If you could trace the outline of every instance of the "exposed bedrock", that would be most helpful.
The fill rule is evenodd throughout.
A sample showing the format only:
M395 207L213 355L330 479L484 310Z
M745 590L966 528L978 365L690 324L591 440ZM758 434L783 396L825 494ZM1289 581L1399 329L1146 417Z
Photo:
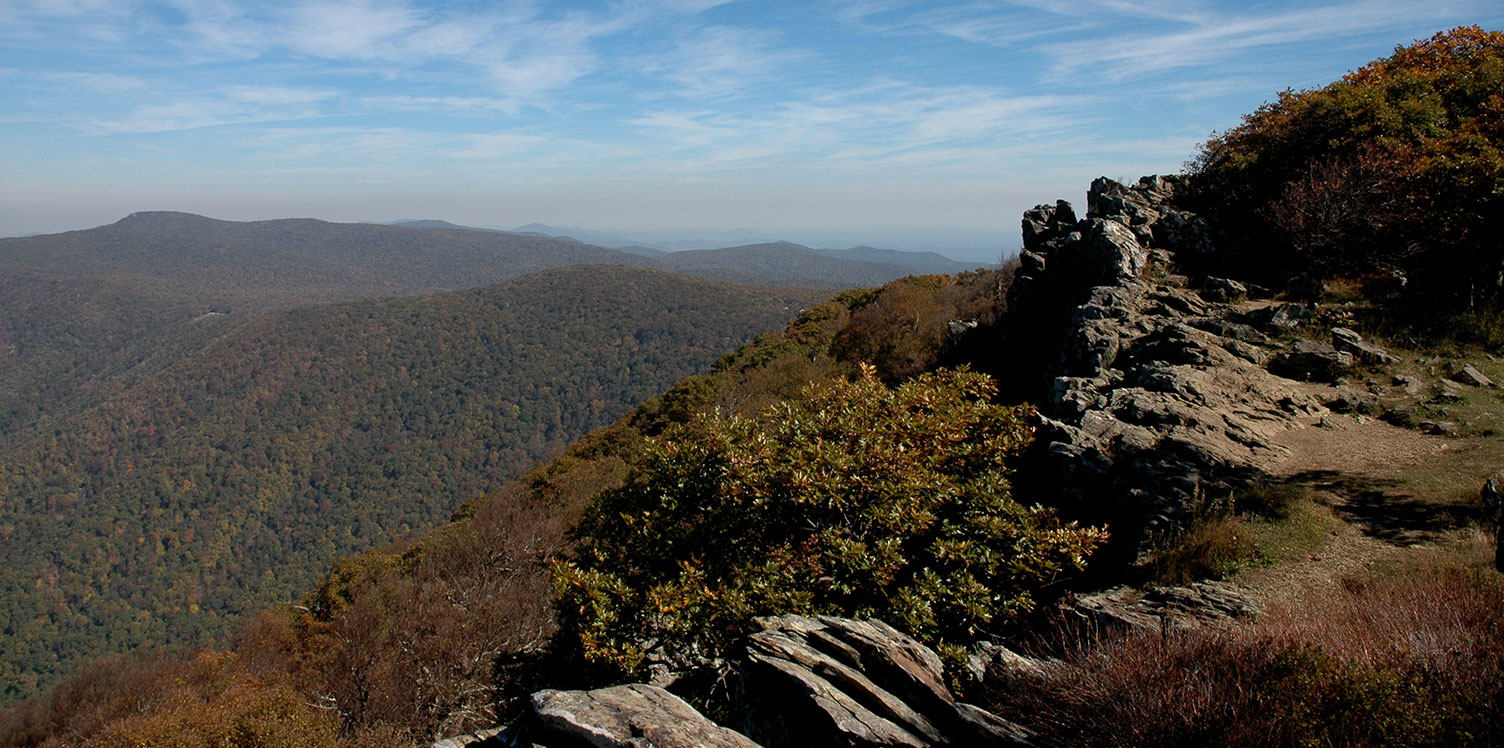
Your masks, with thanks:
M1251 316L1241 307L1249 291L1242 283L1222 278L1202 278L1194 291L1174 272L1178 257L1190 252L1199 259L1215 253L1205 220L1175 206L1176 177L1147 177L1128 187L1104 178L1092 182L1084 220L1066 202L1037 206L1023 215L1023 263L1008 297L1011 325L1004 343L1006 363L1026 372L1023 395L1040 407L1041 425L1027 476L1028 490L1047 492L1073 516L1112 523L1117 550L1140 561L1158 538L1178 531L1210 497L1224 497L1257 475L1259 466L1280 453L1272 438L1302 417L1320 414L1323 406L1293 381L1271 373L1264 366L1293 358L1320 371L1310 378L1334 378L1343 360L1350 367L1354 355L1332 347L1332 360L1313 361L1300 350L1288 353L1266 333L1300 326L1309 312L1297 305Z

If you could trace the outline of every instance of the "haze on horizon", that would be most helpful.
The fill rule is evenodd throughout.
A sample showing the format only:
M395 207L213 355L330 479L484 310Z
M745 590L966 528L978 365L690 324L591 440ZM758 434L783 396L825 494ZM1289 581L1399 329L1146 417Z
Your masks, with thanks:
M419 2L415 0L326 0L277 6L240 1L17 0L0 9L0 237L101 226L139 210L180 210L231 220L306 217L350 221L434 218L472 226L510 227L534 222L628 235L692 228L709 233L738 229L832 247L818 237L906 249L948 249L957 259L988 261L1017 246L1018 215L1032 205L1061 197L1077 200L1091 178L1175 172L1211 132L1230 127L1281 89L1320 86L1400 45L1458 25L1504 26L1504 8L1493 2L1185 2L1170 8L1148 1L934 3L870 0L825 3L632 0L617 2Z

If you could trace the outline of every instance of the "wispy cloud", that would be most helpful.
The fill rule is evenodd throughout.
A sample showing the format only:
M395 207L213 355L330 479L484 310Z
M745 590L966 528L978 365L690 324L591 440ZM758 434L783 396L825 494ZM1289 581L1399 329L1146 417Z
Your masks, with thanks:
M821 199L852 206L882 191L882 221L901 221L894 205L937 206L935 195L972 196L983 185L1022 181L993 191L1024 194L1039 185L1176 168L1208 132L1225 128L1284 86L1318 85L1400 44L1462 22L1504 27L1504 9L1494 0L1449 0L1427 6L1392 0L1182 0L963 0L859 0L772 4L715 0L614 0L570 4L535 0L312 0L294 4L240 0L0 0L0 191L0 207L49 180L93 181L144 194L181 183L173 173L246 174L284 194L312 195L316 185L382 184L391 190L441 190L462 179L478 204L498 204L492 195L529 196L544 182L563 196L570 186L672 206L665 184L692 198L712 186L735 210L768 204L768 195L801 194L795 208L817 216ZM988 208L1009 225L1016 205Z
M908 166L954 164L956 148L964 145L970 159L979 150L999 151L1006 143L1038 149L1041 138L1058 139L1087 126L1080 113L1083 102L1075 97L1055 95L1011 95L1006 91L970 86L927 88L884 80L848 90L815 92L749 118L729 116L713 109L655 111L632 121L641 133L654 139L656 149L681 153L680 169L730 167L746 161L777 164L785 168L842 166L866 170L881 160L898 159Z
M694 99L703 99L741 94L783 76L791 66L816 63L818 57L809 51L788 46L772 31L721 26L709 26L696 29L680 38L670 51L636 57L630 62L644 74L667 81L673 86L672 94Z
M89 126L96 131L114 133L156 133L234 124L260 123L310 118L319 115L319 103L338 97L338 92L277 86L229 86L201 97L135 106L123 117L94 120Z
M1366 0L1338 5L1290 8L1261 12L1220 12L1173 18L1176 26L1146 33L1118 34L1046 45L1042 49L1053 57L1057 74L1064 76L1090 71L1116 81L1173 70L1195 67L1213 69L1254 51L1351 38L1383 30L1411 27L1418 23L1436 22L1456 13L1445 13L1440 8L1393 0ZM1137 4L1124 4L1124 12L1143 13L1144 9Z
M42 75L44 79L76 91L94 94L117 94L138 91L148 87L148 81L138 76L103 73L63 72L49 72Z

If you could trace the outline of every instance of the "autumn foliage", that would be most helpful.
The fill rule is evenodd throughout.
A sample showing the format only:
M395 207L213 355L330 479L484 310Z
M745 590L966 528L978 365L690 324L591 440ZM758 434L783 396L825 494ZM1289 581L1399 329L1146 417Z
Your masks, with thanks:
M1504 223L1504 33L1462 26L1397 50L1321 89L1282 92L1275 101L1246 116L1242 124L1207 141L1191 168L1201 210L1215 219L1236 269L1280 286L1338 276L1405 277L1412 298L1447 310L1502 301L1499 235Z

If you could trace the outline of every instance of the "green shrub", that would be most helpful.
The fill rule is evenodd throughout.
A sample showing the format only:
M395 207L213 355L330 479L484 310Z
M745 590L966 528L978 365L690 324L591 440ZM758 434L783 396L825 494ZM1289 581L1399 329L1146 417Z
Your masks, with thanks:
M1042 508L1021 506L1010 497L1006 460L1026 445L1031 433L1026 410L993 405L994 384L980 373L940 371L889 389L868 366L857 379L811 386L801 398L770 407L757 419L719 413L650 441L647 458L622 488L602 494L580 524L576 560L555 565L561 623L570 647L612 676L631 674L653 657L715 656L749 628L753 616L789 612L881 617L936 645L973 641L1032 606L1039 585L1082 567L1104 532L1060 523Z

